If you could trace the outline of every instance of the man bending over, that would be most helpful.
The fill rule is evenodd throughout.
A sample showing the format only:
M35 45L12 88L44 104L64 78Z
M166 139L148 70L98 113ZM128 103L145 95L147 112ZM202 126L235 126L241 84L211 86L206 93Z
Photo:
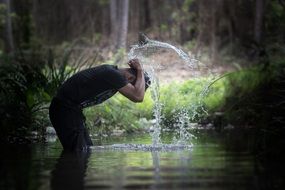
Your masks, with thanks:
M93 145L85 125L85 118L81 110L90 106L99 104L110 98L118 91L133 102L143 102L145 91L148 88L149 78L146 73L145 74L137 58L129 61L130 68L117 68L117 66L109 65L102 65L81 71L77 73L67 80L63 84L58 90L50 105L49 112L51 122L56 131L58 137L62 145L65 150L83 150Z

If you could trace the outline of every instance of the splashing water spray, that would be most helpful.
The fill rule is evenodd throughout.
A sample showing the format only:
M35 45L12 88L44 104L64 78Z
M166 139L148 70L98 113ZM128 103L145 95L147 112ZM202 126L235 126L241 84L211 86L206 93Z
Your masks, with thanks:
M160 137L161 131L162 108L163 106L159 98L160 97L159 90L159 81L156 75L156 69L160 69L160 65L149 59L148 57L156 52L161 49L168 49L172 50L177 53L180 58L192 69L193 69L198 62L195 58L191 57L180 49L170 44L163 42L152 40L142 33L139 33L139 43L131 48L128 54L128 60L136 58L140 60L140 62L144 68L145 71L149 74L151 82L150 91L151 89L151 96L154 102L154 109L153 111L155 122L153 126L153 131L151 135L152 137L152 145L155 147L162 145ZM191 135L186 132L185 125L185 121L190 119L188 114L186 118L186 111L183 111L184 115L181 113L178 118L181 120L177 125L181 125L178 128L180 136L180 140L176 140L177 144L181 144L185 143L189 139Z
M190 140L194 138L195 138L195 136L187 131L187 128L190 127L190 119L191 119L189 114L186 109L183 108L183 109L177 112L176 119L174 126L175 127L176 127L178 132L176 136L173 137L173 143L179 145L187 145ZM191 142L190 145L192 145Z

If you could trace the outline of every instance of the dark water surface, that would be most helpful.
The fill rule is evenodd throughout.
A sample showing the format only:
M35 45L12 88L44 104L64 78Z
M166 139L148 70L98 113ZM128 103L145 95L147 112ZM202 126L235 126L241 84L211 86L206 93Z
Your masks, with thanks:
M166 152L160 151L100 150L92 150L91 152L75 153L65 153L58 142L41 145L17 146L2 146L1 150L0 189L5 190L13 189L32 190L37 189L41 190L54 189L62 190L99 189L195 189L203 190L210 189L222 189L229 190L236 189L240 190L247 189L268 189L267 182L268 177L261 175L255 160L255 157L249 153L252 145L252 139L247 133L233 134L228 133L222 134L217 134L212 131L199 134L197 139L193 141L194 147L190 150L170 151ZM141 136L135 136L121 137L110 139L94 139L97 145L124 143L150 144L150 139L149 135L143 135Z

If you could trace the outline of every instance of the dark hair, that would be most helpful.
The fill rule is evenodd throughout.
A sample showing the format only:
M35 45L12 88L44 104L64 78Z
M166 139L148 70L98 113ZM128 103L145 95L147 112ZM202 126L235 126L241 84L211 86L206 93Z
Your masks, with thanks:
M150 78L147 72L144 72L145 84L145 90L147 90L147 89L150 85L151 83ZM128 68L128 72L129 72L136 77L137 75L137 70L133 68ZM136 78L132 84L134 85L136 81Z

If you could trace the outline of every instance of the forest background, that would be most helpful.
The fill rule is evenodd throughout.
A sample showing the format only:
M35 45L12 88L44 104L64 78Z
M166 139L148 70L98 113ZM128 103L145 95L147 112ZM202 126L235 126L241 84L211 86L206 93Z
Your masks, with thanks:
M256 148L263 150L274 145L282 148L284 132L285 79L284 74L285 57L285 1L281 0L133 0L53 0L46 1L33 0L0 0L0 52L1 56L0 71L0 108L1 120L0 130L1 142L32 142L35 136L44 139L50 124L48 117L48 106L59 85L71 75L84 68L105 63L120 64L126 62L126 53L132 45L137 43L138 33L143 32L153 39L170 43L197 57L204 66L197 70L198 74L193 77L193 71L188 71L171 52L163 51L155 59L162 64L166 64L169 69L161 73L161 78L166 80L161 86L161 102L164 103L162 124L165 129L173 130L177 121L176 113L184 109L191 113L193 106L200 102L198 95L203 89L210 76L207 69L215 72L219 77L212 81L209 95L203 99L201 107L197 109L198 114L189 121L203 127L212 125L219 131L228 126L256 129ZM112 134L114 130L128 133L142 131L151 124L153 117L151 96L149 91L143 104L132 104L122 97L117 96L105 104L85 111L88 126L97 135ZM204 108L209 114L203 113ZM273 152L279 154L283 151Z

